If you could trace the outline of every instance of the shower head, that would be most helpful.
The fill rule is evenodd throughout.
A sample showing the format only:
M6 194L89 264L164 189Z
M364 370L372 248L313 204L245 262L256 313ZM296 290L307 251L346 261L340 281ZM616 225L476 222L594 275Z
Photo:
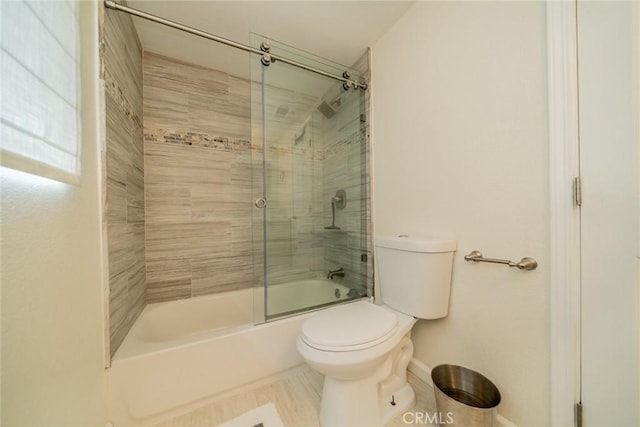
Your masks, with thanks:
M342 94L339 94L329 101L327 101L325 97L317 108L328 120L333 117L341 107L343 102Z
M326 101L322 101L322 103L316 108L328 119L329 119L333 117L337 111L337 110L331 107Z
M325 226L324 229L331 230L340 230L341 228L337 226L333 225L329 225L331 226Z

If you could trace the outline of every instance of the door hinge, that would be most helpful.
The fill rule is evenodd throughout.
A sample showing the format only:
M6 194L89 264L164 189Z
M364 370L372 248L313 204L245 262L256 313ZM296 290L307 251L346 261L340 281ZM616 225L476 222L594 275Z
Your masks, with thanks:
M581 178L579 177L575 177L574 180L574 201L577 206L582 206L582 187Z
M576 427L582 427L583 423L583 412L582 414L583 407L582 402L578 402L576 405Z

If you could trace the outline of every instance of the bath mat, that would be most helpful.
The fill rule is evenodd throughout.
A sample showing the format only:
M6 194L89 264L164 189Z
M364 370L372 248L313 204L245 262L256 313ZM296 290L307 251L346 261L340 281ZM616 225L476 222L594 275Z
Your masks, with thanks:
M276 408L273 403L269 403L249 411L237 417L218 426L219 427L285 427Z

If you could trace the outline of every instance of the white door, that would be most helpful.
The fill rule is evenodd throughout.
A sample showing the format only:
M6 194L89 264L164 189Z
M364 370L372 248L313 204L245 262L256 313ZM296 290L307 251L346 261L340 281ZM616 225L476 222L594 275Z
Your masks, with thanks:
M639 364L640 346L638 276L640 268L639 260L638 161L639 157L638 136L639 35L638 26L640 8L638 2L578 1L578 57L580 140L580 164L583 193L581 212L582 271L581 306L581 340L582 346L581 399L583 407L583 425L589 427L640 426L640 375Z

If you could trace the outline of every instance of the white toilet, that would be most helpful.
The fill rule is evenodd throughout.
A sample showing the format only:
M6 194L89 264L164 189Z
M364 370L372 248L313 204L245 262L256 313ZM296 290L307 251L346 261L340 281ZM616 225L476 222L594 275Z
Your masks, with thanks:
M406 380L406 370L413 354L413 344L410 338L411 329L418 319L435 319L445 317L448 313L453 253L456 248L456 241L414 236L401 235L397 236L379 236L374 239L376 275L381 295L376 296L379 306L365 300L341 305L318 312L303 323L297 342L297 349L310 367L325 375L320 412L320 423L322 427L345 426L382 426L395 416L408 410L415 402L415 393Z

